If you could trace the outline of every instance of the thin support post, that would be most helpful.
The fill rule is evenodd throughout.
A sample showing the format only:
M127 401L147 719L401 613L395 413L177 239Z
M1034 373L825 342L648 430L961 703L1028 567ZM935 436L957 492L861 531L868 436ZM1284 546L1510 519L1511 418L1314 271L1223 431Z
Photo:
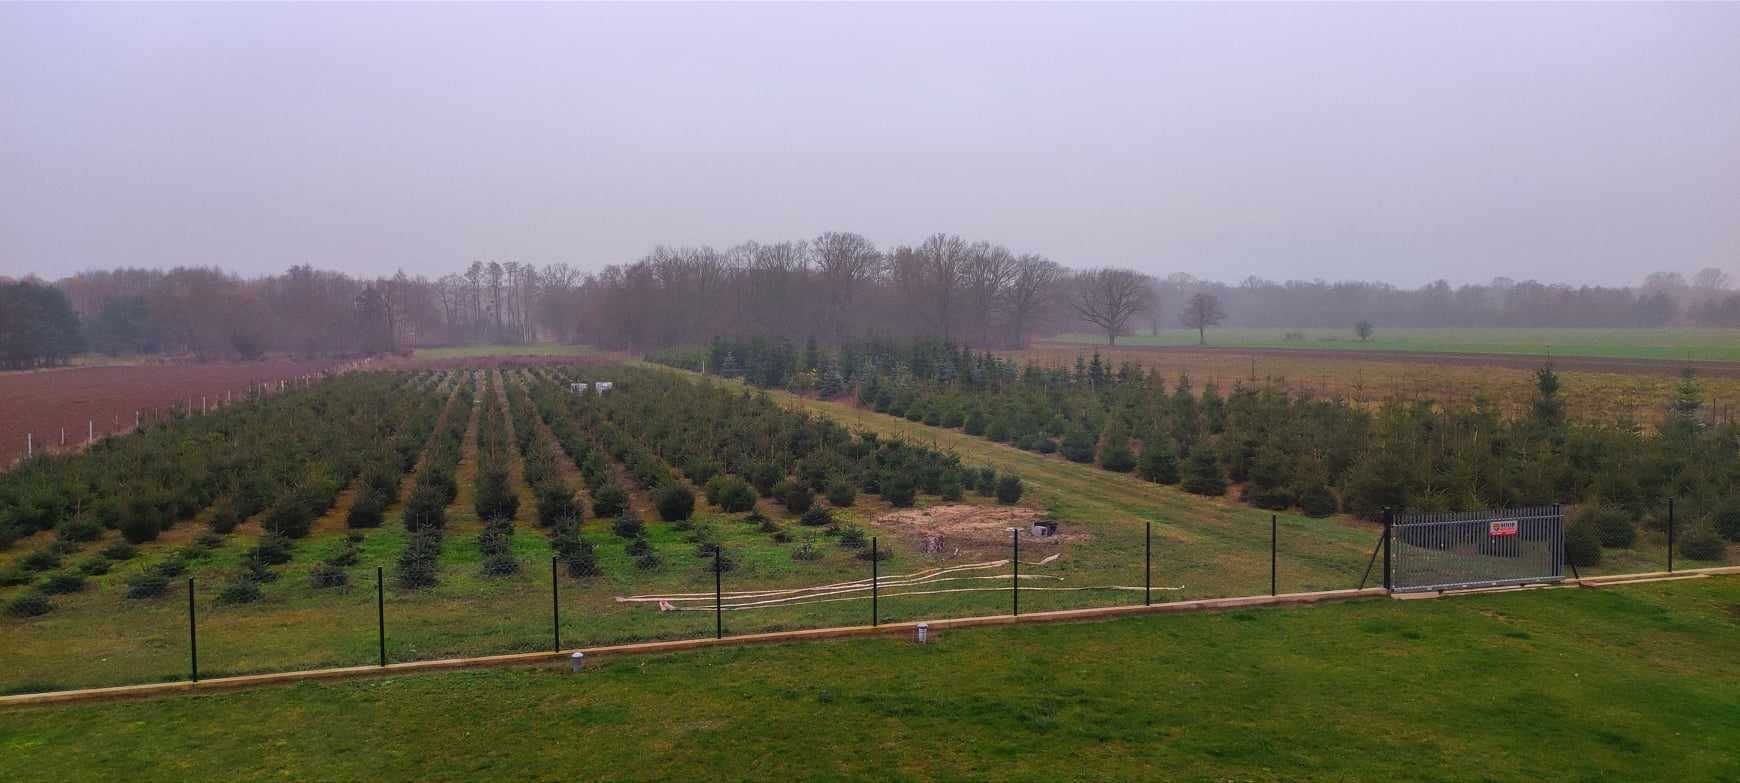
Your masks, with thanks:
M1145 524L1145 558L1144 591L1144 606L1152 606L1152 540L1151 521Z
M384 625L384 568L377 565L377 632L379 659L379 665L384 668L387 664Z
M1668 500L1667 541L1667 569L1670 574L1674 569L1675 518L1675 501L1671 496Z
M1359 584L1359 589L1363 589L1375 564L1379 551L1385 546L1386 536L1380 534L1380 538L1374 548L1372 553L1368 561L1368 565Z
M872 537L872 550L871 554L872 572L872 627L879 626L879 613L878 609L879 593L879 554L878 541L876 537Z
M558 562L558 557L553 555L551 561L552 612L553 650L558 651L562 650L560 631L559 598Z
M716 639L721 639L723 635L722 606L722 547L716 546L714 567L715 577L715 599Z
M1383 539L1384 567L1383 576L1385 590L1393 591L1392 543L1393 533L1393 511L1386 506L1383 511L1384 531Z
M1019 616L1019 529L1015 527L1012 531L1012 580L1011 584L1012 592L1012 616Z
M1271 514L1271 596L1278 595L1278 515Z
M187 593L188 623L190 643L190 671L191 681L197 683L199 679L199 672L197 650L197 629L195 599L195 578L189 577L187 581Z

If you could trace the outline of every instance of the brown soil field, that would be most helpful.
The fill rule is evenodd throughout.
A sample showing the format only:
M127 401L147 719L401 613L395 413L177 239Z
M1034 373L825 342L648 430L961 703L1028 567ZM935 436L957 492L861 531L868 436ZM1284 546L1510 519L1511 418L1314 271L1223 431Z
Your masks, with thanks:
M167 414L169 408L191 404L196 411L203 403L209 406L240 397L254 384L290 380L332 369L341 363L333 360L309 361L273 359L255 362L128 365L56 369L0 374L0 466L8 466L27 452L27 436L37 450L60 450L63 427L67 449L82 448L90 431L98 438L129 431L134 427L136 413L143 424Z
M1166 347L1100 347L1099 354L1114 369L1125 360L1164 373L1169 385L1186 373L1198 390L1211 381L1225 391L1237 383L1280 384L1296 392L1372 405L1393 401L1429 400L1457 404L1471 403L1479 397L1490 399L1507 415L1523 414L1533 393L1533 374L1549 357L1416 353L1351 354L1343 351L1276 349L1185 349ZM1679 384L1682 364L1647 360L1552 357L1571 417L1588 421L1611 421L1626 416L1648 427L1660 421ZM1710 421L1731 420L1740 404L1740 363L1697 362L1694 366ZM1003 352L1004 356L1045 366L1072 367L1077 356L1091 357L1095 347L1041 342L1026 350Z

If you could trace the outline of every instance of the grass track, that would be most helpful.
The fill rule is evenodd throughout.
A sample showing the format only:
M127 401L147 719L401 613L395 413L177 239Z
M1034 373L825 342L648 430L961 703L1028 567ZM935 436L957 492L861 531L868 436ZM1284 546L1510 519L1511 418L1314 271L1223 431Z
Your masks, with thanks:
M1104 780L1734 780L1739 774L1740 658L1727 654L1740 645L1740 579L1718 578L1602 589L1493 594L1423 602L1376 601L1315 607L950 632L927 648L892 639L853 640L616 659L578 678L549 668L455 672L108 704L14 709L0 715L0 780L25 781L108 779L181 780L871 779Z

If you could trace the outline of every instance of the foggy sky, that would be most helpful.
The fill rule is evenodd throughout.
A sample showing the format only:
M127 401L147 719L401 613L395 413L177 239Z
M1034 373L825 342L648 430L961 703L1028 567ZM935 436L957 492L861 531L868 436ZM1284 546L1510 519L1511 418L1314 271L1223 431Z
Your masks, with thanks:
M1740 4L1713 5L527 6L0 5L0 274L58 276L89 267L216 264L253 276L304 263L361 274L446 273L474 259L572 263L590 269L635 258L653 246L810 238L825 230L855 230L886 246L945 230L1080 267L1113 264L1222 280L1262 277L1474 282L1497 276L1598 284L1634 283L1649 271L1721 266L1740 278Z

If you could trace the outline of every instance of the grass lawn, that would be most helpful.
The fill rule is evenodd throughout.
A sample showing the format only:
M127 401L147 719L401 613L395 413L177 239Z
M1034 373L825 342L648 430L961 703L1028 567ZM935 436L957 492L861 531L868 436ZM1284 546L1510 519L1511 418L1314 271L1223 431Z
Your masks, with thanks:
M555 343L537 343L524 345L475 345L417 348L414 354L415 359L459 359L510 356L539 356L548 357L581 356L591 354L593 350L586 346Z
M889 637L612 659L579 676L548 668L442 673L106 704L11 709L0 715L0 780L91 780L735 780L1468 780L1740 780L1740 656L1740 578L1716 578L1590 590L1552 590L1409 602L1388 601L948 632L926 647Z
M1740 361L1740 331L1729 329L1551 328L1385 328L1380 324L1371 339L1361 342L1351 329L1217 328L1208 330L1209 347L1458 353L1527 354L1613 358L1641 358L1688 361ZM1199 337L1195 330L1165 329L1159 335L1135 334L1119 338L1119 346L1197 346ZM1104 335L1069 334L1050 338L1054 341L1104 345ZM1285 332L1303 333L1304 340L1285 340Z

